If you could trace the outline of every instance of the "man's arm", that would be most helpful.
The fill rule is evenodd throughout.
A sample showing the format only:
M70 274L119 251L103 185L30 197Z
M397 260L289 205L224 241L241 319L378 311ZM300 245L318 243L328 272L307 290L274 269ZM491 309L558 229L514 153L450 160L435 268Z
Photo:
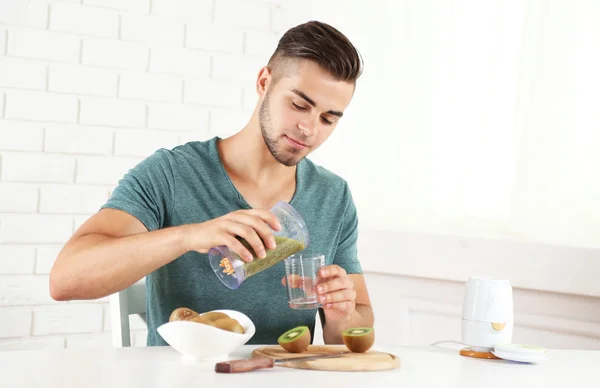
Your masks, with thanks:
M53 299L61 301L77 299L97 299L125 289L156 269L168 263L187 251L183 239L184 234L181 226L148 232L146 228L138 219L123 211L112 209L102 209L83 224L61 250L52 268L50 275L50 294Z
M175 199L171 154L164 150L159 150L138 164L125 175L113 192L107 204L80 227L62 249L57 258L50 273L50 294L55 300L96 299L123 290L154 271L190 251L206 253L213 247L225 245L248 262L253 256L236 237L244 238L257 253L273 247L274 241L271 229L279 231L280 225L275 215L265 210L256 209L235 211L214 219L198 223L164 228Z
M374 323L374 315L363 274L349 274L348 279L353 282L356 295L355 302L355 306L349 317L344 320L338 321L327 321L325 315L322 310L319 310L320 318L323 324L323 335L325 344L343 344L343 340L341 336L341 332L348 328L357 327L373 327Z
M358 257L357 243L358 239L358 214L349 188L346 183L344 193L347 198L341 225L341 237L338 243L332 265L322 268L319 272L319 276L324 282L318 286L317 291L323 307L319 311L323 327L324 342L328 344L339 344L344 343L340 333L350 327L373 327L374 321L374 315L366 284Z
M250 253L235 237L239 236L247 240L256 253L264 248L273 249L272 245L265 242L274 241L270 227L275 230L280 230L279 220L270 211L257 209L236 211L206 222L156 230L148 232L145 226L135 217L123 211L107 208L100 211L83 224L62 249L50 273L50 295L56 300L97 299L125 289L147 275L189 251L208 252L211 247L226 245L245 260Z
M172 155L167 150L158 150L135 166L122 178L106 204L80 227L65 245L57 257L50 274L50 294L55 300L96 299L114 293L126 288L161 266L168 263L187 251L189 247L184 244L184 228L171 228L160 230L172 206L174 195L174 181L172 169Z

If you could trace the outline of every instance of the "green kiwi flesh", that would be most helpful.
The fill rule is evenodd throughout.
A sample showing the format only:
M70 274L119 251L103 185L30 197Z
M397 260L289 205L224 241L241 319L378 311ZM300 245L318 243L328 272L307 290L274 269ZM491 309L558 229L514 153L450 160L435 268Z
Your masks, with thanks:
M309 328L306 326L298 326L283 333L278 339L279 345L287 351L291 353L300 353L306 351L311 341L311 334Z

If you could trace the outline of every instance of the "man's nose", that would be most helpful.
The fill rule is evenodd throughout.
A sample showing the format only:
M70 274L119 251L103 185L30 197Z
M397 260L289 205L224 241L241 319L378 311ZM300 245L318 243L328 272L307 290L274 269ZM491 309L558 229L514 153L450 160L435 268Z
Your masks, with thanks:
M298 123L298 127L302 132L304 135L308 137L313 136L316 130L317 126L309 121L305 120L303 120Z

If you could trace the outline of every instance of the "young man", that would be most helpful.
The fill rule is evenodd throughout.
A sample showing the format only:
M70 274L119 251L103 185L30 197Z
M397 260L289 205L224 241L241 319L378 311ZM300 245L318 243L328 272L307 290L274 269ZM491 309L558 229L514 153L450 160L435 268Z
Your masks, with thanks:
M279 229L278 221L268 210L278 201L288 202L299 211L307 224L311 241L304 254L325 254L327 264L319 275L324 281L320 294L325 304L321 312L325 344L342 343L341 332L347 327L372 326L374 318L357 253L357 214L349 187L344 180L305 158L329 137L352 98L356 81L362 70L358 52L343 34L325 23L309 22L290 29L281 39L267 66L260 69L256 83L258 100L254 113L245 127L233 136L223 139L216 137L204 142L192 142L168 150L160 149L127 173L105 205L76 231L60 253L50 273L50 293L55 300L95 299L120 291L146 276L148 317L148 345L166 345L155 329L167 321L173 309L184 306L200 312L223 308L242 311L255 323L257 330L250 344L275 344L278 336L294 326L307 325L314 334L315 310L293 310L288 307L281 263L250 278L234 291L222 285L210 268L207 257L210 248L224 244L243 257L249 253L235 237L245 238L257 253L274 247L270 228Z

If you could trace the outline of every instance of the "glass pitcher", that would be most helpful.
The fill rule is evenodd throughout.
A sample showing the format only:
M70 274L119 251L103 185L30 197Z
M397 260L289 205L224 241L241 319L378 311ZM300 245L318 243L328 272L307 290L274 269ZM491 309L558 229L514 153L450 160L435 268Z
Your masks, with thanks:
M213 247L208 254L210 264L215 274L224 285L231 289L237 289L247 279L255 274L273 266L290 256L305 249L309 244L309 234L305 222L297 210L285 202L278 202L270 211L278 218L282 230L273 232L276 244L276 249L266 249L266 258L257 257L248 242L242 238L238 237L240 241L253 255L253 260L249 262L244 261L226 246Z

